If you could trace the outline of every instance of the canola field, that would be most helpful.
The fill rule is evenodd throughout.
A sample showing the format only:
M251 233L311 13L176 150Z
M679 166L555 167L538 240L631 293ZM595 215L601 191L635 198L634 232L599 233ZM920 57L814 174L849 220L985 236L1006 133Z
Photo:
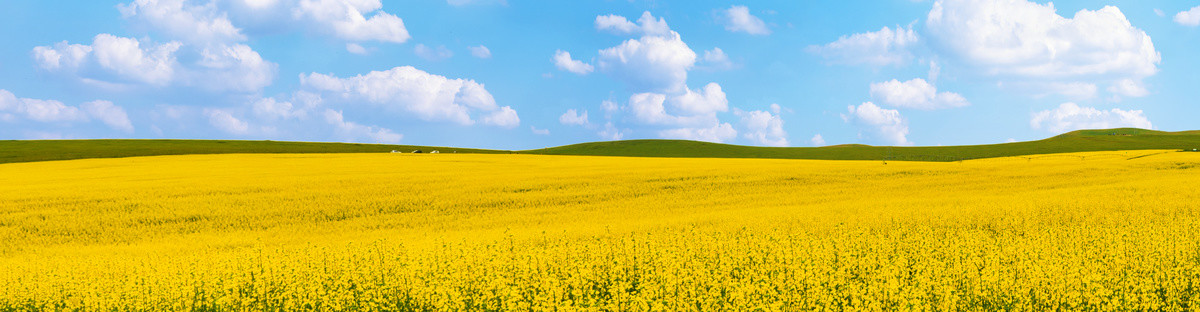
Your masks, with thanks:
M1028 156L947 163L508 155L314 154L167 156L0 164L0 311L453 311L476 310L563 311L970 311L993 310L1185 311L1200 309L1200 154L1163 151L1134 151Z

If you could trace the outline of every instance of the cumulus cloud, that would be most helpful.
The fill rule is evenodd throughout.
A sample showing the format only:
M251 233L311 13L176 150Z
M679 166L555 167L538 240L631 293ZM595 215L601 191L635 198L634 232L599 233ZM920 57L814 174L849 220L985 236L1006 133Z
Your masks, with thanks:
M70 44L63 42L50 46L41 46L33 48L33 56L38 66L47 71L75 77L84 82L98 82L105 85L118 85L131 84L157 87L182 86L196 87L212 91L229 91L254 92L272 84L277 65L262 59L260 55L244 44L213 44L193 48L198 58L183 65L177 58L177 53L183 45L177 41L159 44L144 43L132 38L119 37L108 34L95 35L92 45Z
M77 107L67 105L59 101L27 98L19 98L7 90L0 89L0 121L13 121L19 118L37 122L50 123L62 123L85 122L94 118L114 129L126 132L133 132L134 128L123 108L108 101L99 100L85 103Z
M909 133L909 129L906 121L897 110L891 109L883 109L871 102L865 102L857 106L852 105L848 107L848 112L841 115L843 119L848 122L855 122L859 124L874 128L884 141L895 145L912 145L906 137Z
M589 124L588 115L587 111L583 111L582 113L578 113L575 109L569 109L564 113L559 118L560 123L566 125L585 125Z
M750 13L748 7L744 6L735 5L723 11L722 21L725 25L725 29L732 32L742 32L753 35L769 35L771 32L763 21Z
M331 31L336 37L349 41L374 41L402 43L411 38L401 18L382 11L382 2L378 0L300 0L292 11L294 18L308 22L316 31Z
M783 128L783 121L777 112L773 114L767 111L756 110L747 112L735 111L741 118L741 122L745 129L742 136L756 144L768 146L784 147L789 145L786 132Z
M928 110L961 107L969 105L965 98L957 93L947 92L937 92L937 88L919 77L911 80L903 82L894 79L886 82L874 83L870 84L870 93L872 97L886 104L897 107Z
M345 121L341 111L335 111L331 109L327 109L324 113L325 121L334 127L336 133L345 140L356 142L381 143L392 144L397 143L402 140L403 135L396 133L389 129L373 126L367 126L352 122Z
M273 82L277 68L276 64L266 61L256 52L244 44L232 44L207 47L200 51L202 57L189 72L188 83L210 90L217 91L227 90L231 91L252 92L267 87Z
M1070 102L1061 104L1058 108L1034 113L1030 122L1032 129L1044 129L1051 132L1059 133L1082 129L1098 129L1126 127L1153 129L1152 124L1141 110L1122 110L1114 108L1106 111L1100 110L1090 107L1083 107Z
M711 127L689 128L681 128L662 130L657 133L660 137L668 139L677 139L703 141L722 143L737 137L737 131L728 123L720 123Z
M1030 77L1087 77L1105 75L1139 78L1155 74L1161 58L1148 35L1131 24L1118 7L1106 6L1098 10L1079 10L1072 19L1060 16L1052 4L1040 4L1023 0L991 0L979 1L957 0L938 0L928 14L926 24L932 39L949 55L968 65L978 67L988 74Z
M549 135L550 133L549 129L542 129L532 126L530 126L531 132L538 135Z
M717 70L725 70L733 68L734 64L723 50L719 48L714 48L704 52L702 60L705 68Z
M1149 91L1144 87L1140 81L1136 81L1132 79L1124 79L1116 82L1109 86L1107 90L1111 93L1118 96L1133 97L1142 97L1148 95Z
M448 49L444 46L439 46L434 49L423 44L419 44L414 47L414 52L417 56L429 61L439 61L447 59L453 56L453 52Z
M17 112L24 113L27 118L39 122L61 122L84 121L88 120L85 114L79 108L65 105L61 102L53 100L27 99L20 99L20 103L17 107Z
M808 51L822 56L833 63L854 65L863 64L876 66L895 65L901 65L911 60L912 55L909 49L918 42L919 38L916 32L910 27L906 28L898 26L894 29L885 26L877 32L860 33L842 37L835 41L824 45L807 47Z
M220 109L206 109L205 114L208 118L211 125L219 130L235 135L245 135L250 134L251 130L249 123L234 116L228 111Z
M615 34L630 35L647 35L652 36L656 35L663 36L670 35L671 31L664 19L660 18L656 19L648 10L641 15L636 24L622 16L612 15L601 15L596 17L595 22L595 27L597 30L610 32Z
M127 4L118 4L117 7L124 18L146 23L152 29L163 33L173 38L177 38L192 43L234 42L246 40L240 29L234 26L225 13L218 9L215 2L209 2L203 5L191 5L185 0L137 0Z
M261 118L270 119L285 119L300 118L306 116L306 111L302 110L296 109L292 103L288 101L281 101L271 97L266 97L253 102L251 105L253 113Z
M815 134L810 140L813 146L819 147L821 146L825 146L827 142L823 138L821 134Z
M420 119L430 121L448 121L463 125L475 124L472 114L481 115L485 124L506 127L516 126L519 122L516 111L507 106L499 107L492 95L485 89L483 84L468 79L451 79L438 75L430 74L410 66L403 66L384 71L373 71L364 75L342 78L319 73L301 74L300 79L303 86L311 90L329 93L347 99L356 99L387 108L413 113Z
M109 101L98 100L85 103L81 105L82 109L93 118L97 119L112 128L129 133L135 130L125 110L121 107L115 105Z
M1186 11L1182 11L1177 13L1174 17L1174 21L1180 25L1191 26L1200 26L1200 6L1196 6Z
M621 140L626 133L616 127L612 122L606 122L604 129L598 132L597 135L606 140L614 141L617 140Z
M519 125L520 121L517 112L508 106L498 108L500 109L483 117L483 122L484 124L507 128L514 128Z
M474 57L482 59L486 59L491 58L492 55L490 51L487 46L482 45L477 46L472 46L468 47L470 52Z
M646 91L661 92L670 92L681 91L685 86L688 70L692 68L695 63L697 56L681 39L678 33L672 32L668 36L644 36L638 39L630 39L617 46L599 51L598 68L625 83L636 92Z
M364 55L368 54L369 51L364 47L363 46L356 43L347 43L346 46L346 50L351 53L360 55Z
M710 114L717 112L724 112L728 110L728 102L726 95L718 84L714 83L710 83L701 89L697 90L685 89L684 93L670 98L669 102L683 114L694 115Z
M569 53L561 50L557 50L552 58L552 60L558 69L581 75L585 75L593 71L594 67L591 65L578 60L572 59Z

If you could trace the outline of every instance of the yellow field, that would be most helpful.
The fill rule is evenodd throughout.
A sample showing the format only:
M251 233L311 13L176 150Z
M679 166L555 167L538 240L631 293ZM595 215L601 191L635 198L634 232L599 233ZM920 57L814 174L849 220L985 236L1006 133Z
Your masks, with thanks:
M1200 153L1139 151L1091 153L967 161L958 163L589 157L576 156L359 154L174 156L0 164L0 310L739 310L1200 310Z

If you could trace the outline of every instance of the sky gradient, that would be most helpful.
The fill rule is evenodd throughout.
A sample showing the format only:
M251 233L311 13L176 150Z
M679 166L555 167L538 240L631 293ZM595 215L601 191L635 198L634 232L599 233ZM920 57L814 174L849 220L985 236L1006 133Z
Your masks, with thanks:
M12 0L0 5L0 139L119 138L248 139L390 143L508 149L527 149L613 139L674 138L763 146L814 146L856 143L878 145L960 145L1032 140L1082 128L1137 127L1171 131L1200 129L1200 74L1200 1L1064 1L1051 3L1016 0L722 2L718 1L526 1L506 0L391 1L367 0L212 0L48 1Z

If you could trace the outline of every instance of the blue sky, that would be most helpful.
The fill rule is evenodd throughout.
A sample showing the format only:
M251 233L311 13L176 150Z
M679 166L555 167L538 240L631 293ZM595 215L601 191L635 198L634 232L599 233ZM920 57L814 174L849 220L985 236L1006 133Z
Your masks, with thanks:
M0 5L0 139L93 138L179 138L335 141L523 149L614 139L677 138L750 145L811 146L855 143L878 145L956 145L1039 139L1075 129L1128 126L1173 131L1198 129L1200 71L1200 1L1089 1L1031 2L1022 0L940 1L541 1L492 0L406 1L352 0L161 0L60 2L12 0Z

